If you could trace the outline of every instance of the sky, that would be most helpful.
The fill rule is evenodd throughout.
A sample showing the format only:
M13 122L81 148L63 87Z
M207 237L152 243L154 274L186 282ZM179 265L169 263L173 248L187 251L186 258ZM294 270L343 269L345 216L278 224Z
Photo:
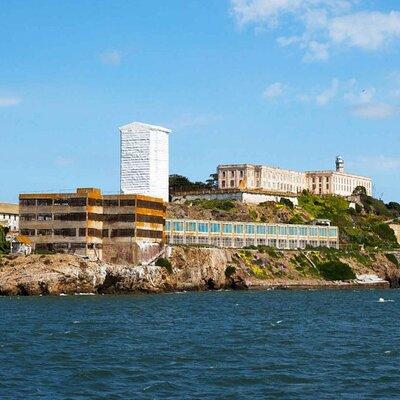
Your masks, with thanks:
M18 193L73 190L77 187L99 187L105 192L119 192L119 126L135 121L165 126L173 130L170 136L170 172L184 175L194 180L206 180L220 163L257 163L298 170L333 169L336 154L344 156L346 171L373 177L374 195L387 201L400 201L400 2L396 0L142 0L77 1L9 0L0 4L0 144L1 154L0 201L17 201Z

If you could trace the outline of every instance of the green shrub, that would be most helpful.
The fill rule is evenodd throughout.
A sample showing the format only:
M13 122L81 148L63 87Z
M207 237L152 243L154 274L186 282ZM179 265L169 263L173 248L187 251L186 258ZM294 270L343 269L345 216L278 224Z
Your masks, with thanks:
M174 272L173 271L172 265L170 261L166 258L159 258L155 263L156 266L159 266L164 268L170 273Z
M7 233L6 228L0 225L0 254L5 254L10 252L10 242L6 241L6 235Z
M399 260L397 258L393 253L386 253L385 255L387 259L398 267L400 266Z
M251 209L250 211L249 209L249 215L252 221L255 222L258 220L258 215L256 211Z
M284 198L282 197L280 200L280 204L281 204L285 205L291 209L294 209L294 205L292 201L290 199Z
M258 251L261 253L265 253L272 257L276 258L278 255L276 249L270 246L262 245L258 245Z
M390 242L397 244L397 240L395 234L393 230L388 224L384 223L377 223L372 226L372 229L381 239L385 241Z
M320 273L324 279L333 281L338 280L351 280L356 278L355 274L349 265L345 263L338 261L329 261L318 265L318 269Z
M228 278L235 274L236 270L237 269L233 266L230 266L230 265L226 267L225 272L225 276Z
M292 216L288 222L290 224L296 224L301 225L299 224L304 224L304 222L302 218L299 214L296 214Z

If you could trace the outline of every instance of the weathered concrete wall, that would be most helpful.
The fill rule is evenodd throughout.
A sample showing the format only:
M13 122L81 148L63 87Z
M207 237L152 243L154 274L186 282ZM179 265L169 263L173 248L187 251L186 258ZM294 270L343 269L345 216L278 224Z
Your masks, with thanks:
M294 205L298 205L298 201L297 196L280 195L266 194L246 192L247 191L239 192L214 192L216 193L210 191L209 193L187 194L183 195L176 195L172 196L172 201L182 200L180 199L191 200L201 199L212 200L214 199L219 200L232 200L239 201L243 203L252 204L259 204L267 201L278 202L283 198L289 199Z

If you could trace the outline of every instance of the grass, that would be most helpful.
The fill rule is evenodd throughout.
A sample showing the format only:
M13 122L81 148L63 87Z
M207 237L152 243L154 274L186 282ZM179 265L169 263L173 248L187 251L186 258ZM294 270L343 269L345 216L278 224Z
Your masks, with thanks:
M231 210L236 207L235 206L235 202L230 200L218 200L214 199L212 200L200 199L196 199L198 200L189 201L194 205L199 206L205 209L212 210L220 210L227 211Z

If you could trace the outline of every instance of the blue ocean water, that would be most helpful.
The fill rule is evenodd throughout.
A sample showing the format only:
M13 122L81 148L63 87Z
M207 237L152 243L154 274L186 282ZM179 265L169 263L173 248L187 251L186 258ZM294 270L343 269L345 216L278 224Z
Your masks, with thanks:
M299 291L215 292L127 296L90 296L0 298L0 399L281 399L387 399L400 398L399 378L400 354L399 316L400 291L369 291ZM379 297L393 301L379 302Z

